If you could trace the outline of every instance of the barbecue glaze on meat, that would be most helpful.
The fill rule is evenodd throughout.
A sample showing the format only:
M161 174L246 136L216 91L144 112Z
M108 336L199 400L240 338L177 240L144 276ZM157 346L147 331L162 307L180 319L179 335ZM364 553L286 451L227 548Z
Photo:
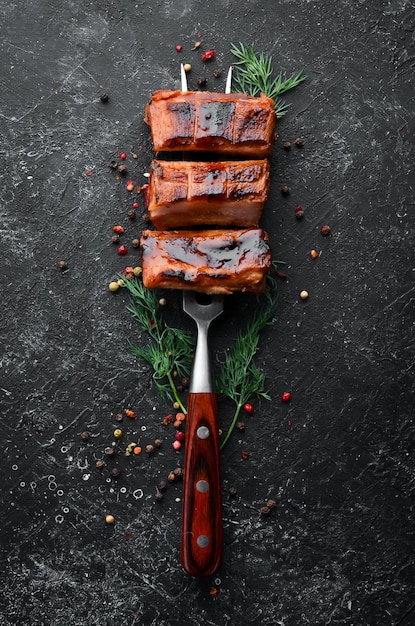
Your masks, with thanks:
M209 294L229 294L238 291L260 294L265 289L266 276L272 267L272 258L267 235L262 229L253 229L239 230L229 229L227 230L180 231L143 231L141 239L142 267L142 276L144 287L152 288L188 289Z
M264 205L269 193L270 181L270 170L268 160L262 160L211 162L169 161L154 160L151 164L149 184L145 191L149 218L158 230L176 229L181 227L190 228L197 226L242 227L258 227L259 222Z
M271 154L275 139L276 114L274 108L274 101L266 96L254 97L239 93L230 94L196 91L185 92L168 90L158 90L153 93L145 111L145 121L150 127L153 148L156 152L171 151L191 151L214 152L219 155L230 154L250 158L265 158Z

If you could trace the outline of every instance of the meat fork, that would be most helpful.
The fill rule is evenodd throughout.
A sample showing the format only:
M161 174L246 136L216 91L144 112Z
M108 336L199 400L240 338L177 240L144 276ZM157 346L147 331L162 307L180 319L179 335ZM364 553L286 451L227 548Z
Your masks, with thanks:
M207 296L183 290L183 309L197 324L197 343L189 390L184 475L182 524L181 561L186 572L195 577L204 577L213 574L221 564L223 548L222 535L222 515L217 406L217 399L214 389L209 357L208 334L210 325L223 311L224 296ZM187 91L187 77L182 63L181 68L181 91ZM226 93L231 93L232 68L230 68L227 76Z

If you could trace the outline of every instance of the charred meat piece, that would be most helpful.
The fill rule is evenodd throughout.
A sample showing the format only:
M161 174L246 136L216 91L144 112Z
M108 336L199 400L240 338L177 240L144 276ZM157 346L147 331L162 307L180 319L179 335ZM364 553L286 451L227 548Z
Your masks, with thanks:
M272 256L266 232L260 229L226 230L178 231L143 231L141 241L142 263L142 277L144 286L148 288L164 288L193 290L210 294L230 294L236 291L248 292L259 294L265 289L266 276L272 266Z
M234 227L258 227L264 204L269 194L270 180L269 162L265 159L252 161L196 162L154 160L151 164L149 184L145 191L148 212L150 219L158 230L176 229L182 227L207 226Z
M263 95L254 97L243 94L228 94L198 91L188 92L165 90L158 90L152 94L150 102L146 105L145 120L150 128L153 147L156 152L171 151L196 151L235 155L250 158L265 158L271 154L276 137L275 131L276 117L273 100Z

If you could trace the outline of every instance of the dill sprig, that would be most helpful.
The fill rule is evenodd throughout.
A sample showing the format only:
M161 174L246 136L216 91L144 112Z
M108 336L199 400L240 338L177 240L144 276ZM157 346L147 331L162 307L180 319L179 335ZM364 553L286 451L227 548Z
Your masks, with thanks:
M266 326L272 324L276 306L277 289L275 280L268 274L265 295L265 305L256 309L252 317L248 323L245 331L240 333L236 339L233 348L226 355L216 381L216 386L218 393L231 399L235 405L235 412L231 423L220 445L220 450L224 447L233 431L242 408L247 401L254 396L258 398L271 399L265 388L265 375L257 366L253 360L257 352L261 330Z
M153 380L161 396L179 404L183 413L187 412L178 394L174 381L173 372L181 377L189 375L194 345L191 335L184 330L167 325L160 313L160 305L155 293L145 287L139 278L134 277L128 280L124 280L124 286L130 291L131 301L127 309L138 322L140 326L150 337L150 341L144 345L134 345L131 349L134 354L142 358L153 367Z
M234 63L237 69L234 79L234 84L238 87L238 91L254 96L263 94L274 99L277 117L284 116L289 106L278 96L284 93L300 84L306 78L303 74L302 70L288 77L281 71L273 78L272 57L261 53L257 54L254 49L254 45L246 45L239 42L239 47L232 43L231 52L238 60Z

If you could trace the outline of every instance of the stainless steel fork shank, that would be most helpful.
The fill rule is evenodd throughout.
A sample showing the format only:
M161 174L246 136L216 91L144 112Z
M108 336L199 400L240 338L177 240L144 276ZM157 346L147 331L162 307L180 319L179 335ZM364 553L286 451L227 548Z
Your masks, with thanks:
M212 375L210 365L208 342L208 330L210 325L210 321L206 322L206 321L201 320L196 322L197 326L197 342L189 391L193 393L209 393L213 391L213 386Z

